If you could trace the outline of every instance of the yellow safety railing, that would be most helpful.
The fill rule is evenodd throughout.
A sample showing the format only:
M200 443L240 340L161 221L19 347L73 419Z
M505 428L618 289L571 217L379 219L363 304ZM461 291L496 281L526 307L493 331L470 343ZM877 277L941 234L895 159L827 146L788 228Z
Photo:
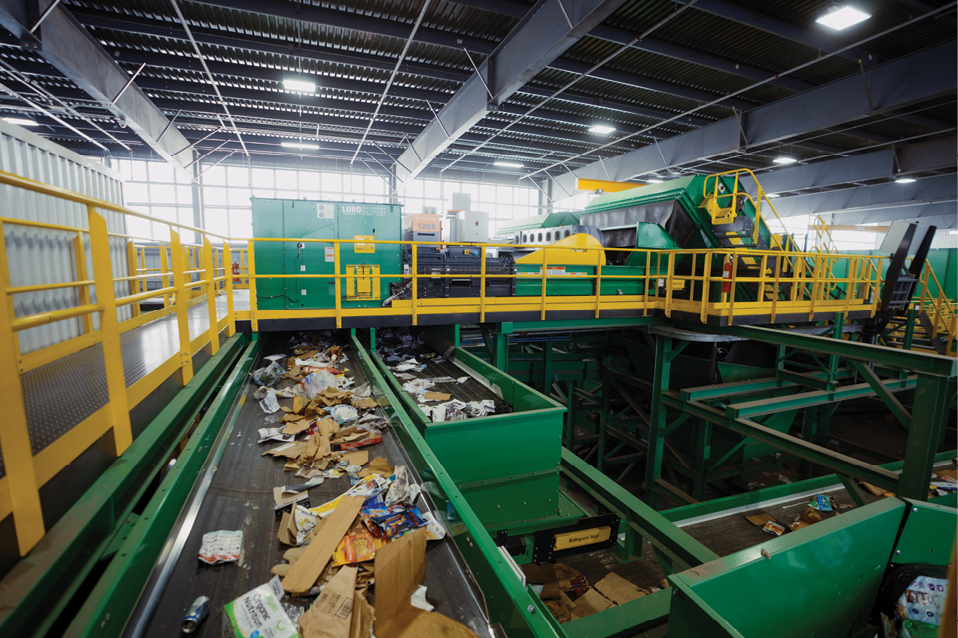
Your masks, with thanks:
M230 238L205 230L156 218L133 210L0 171L0 182L85 206L89 227L83 228L0 217L0 225L13 224L73 233L77 273L74 281L11 288L4 243L0 242L0 284L8 301L6 313L0 313L0 377L9 407L7 421L0 430L0 442L6 473L0 480L0 520L12 512L20 551L25 554L44 534L38 490L98 439L107 434L113 454L120 455L132 441L129 411L174 373L185 384L193 375L192 356L207 345L215 354L220 330L233 335L236 320L248 320L255 332L261 320L329 317L341 328L344 318L393 316L416 326L421 318L464 313L483 323L492 312L499 316L531 311L544 320L551 311L587 311L597 318L624 310L631 316L664 316L721 323L770 323L828 319L838 312L864 317L873 315L879 302L881 259L873 256L829 255L845 266L840 278L822 264L822 254L743 248L688 250L617 249L643 265L634 274L618 274L605 263L605 248L593 245L553 248L488 243L481 248L530 248L537 256L528 263L518 263L516 274L489 273L482 258L479 274L419 273L417 247L433 244L403 241L284 238L244 238L245 249L235 251L240 273L233 274ZM25 372L96 344L101 343L110 402L37 454L32 454L20 376ZM122 332L175 314L179 351L127 389L119 340ZM320 243L332 248L332 274L256 272L256 246L266 242ZM257 283L265 279L318 279L333 282L335 292L328 308L262 309L257 301ZM355 244L412 246L411 272L347 274L341 248ZM81 336L20 356L17 333L32 327L79 317L84 327ZM346 300L345 283L350 277L411 282L409 299L395 299L390 305ZM12 300L18 294L68 288L78 290L78 306L16 318ZM170 242L107 232L103 209L168 225ZM420 280L466 277L481 282L478 298L418 298ZM210 327L202 336L190 341L188 308L206 301ZM128 276L114 278L109 243L113 237L127 241ZM489 297L486 285L503 278L516 280L515 295ZM234 309L234 290L248 286L249 310ZM141 301L163 297L163 308L138 314ZM218 290L225 291L226 315L217 321L215 297ZM87 273L83 234L88 234L94 272ZM180 232L198 233L203 243L195 245L181 241ZM121 323L116 308L132 305L135 316ZM563 269L571 250L578 256L576 262L592 264ZM128 282L128 294L117 297L113 285ZM721 277L724 263L732 264L731 278ZM158 249L159 266L147 263ZM99 327L94 330L93 315L99 316ZM445 242L449 246L478 246ZM160 283L149 291L149 281Z
M928 336L932 339L939 338L945 343L945 353L951 356L956 356L956 342L955 337L958 332L958 316L955 311L955 302L947 297L930 263L926 261L920 278L921 292L918 302L918 311L927 314L932 327L932 332Z
M209 237L222 238L222 262L230 262L228 238L200 229L156 218L127 208L5 172L0 172L1 183L82 205L86 208L88 228L0 217L0 237L6 224L73 233L76 280L11 288L5 242L0 241L0 285L7 300L7 312L0 312L0 385L5 395L7 417L0 431L0 446L6 474L0 479L0 519L12 514L19 551L24 556L45 534L39 489L92 445L104 436L112 453L118 457L132 442L129 411L175 372L184 385L193 377L192 356L207 344L213 355L219 348L218 332L225 329L230 336L234 331L231 279L214 266L214 250ZM98 343L101 344L109 401L102 407L34 456L32 451L21 382L21 373ZM120 340L121 332L172 312L176 314L180 351L131 386L126 387ZM155 272L143 266L144 254L133 242L153 240L108 232L104 210L167 224L170 231L169 264ZM81 336L21 356L17 333L27 329L72 318L81 318ZM15 295L74 287L79 292L79 306L15 318L12 308ZM202 295L193 302L209 301L209 329L192 343L189 337L188 309L194 289ZM128 276L114 278L110 246L111 237L127 239ZM214 299L218 282L224 282L228 309L225 319L217 321ZM169 307L143 315L139 314L139 303L160 296L169 299ZM176 229L201 233L203 246L183 245ZM120 324L117 309L129 305L134 308L133 318ZM116 282L129 282L129 295L117 297L113 288ZM88 234L93 273L86 273L87 257L83 235ZM147 280L160 279L161 287L150 291L144 290ZM99 327L94 331L93 314L99 318ZM92 302L91 287L95 290L96 302Z
M771 242L769 248L786 252L790 252L791 246L782 243L762 213L762 207L763 201L772 212L782 230L784 235L788 235L787 230L754 172L749 169L741 168L709 175L703 183L703 196L708 200L714 201L719 208L730 213L737 211L739 200L751 202L755 215L753 223L752 243L757 244L763 220L769 232ZM757 190L754 198L741 187L741 174L748 174L754 182ZM733 176L733 189L726 193L720 191L725 188L720 178L724 176ZM722 206L720 200L728 198L731 202L729 206ZM710 179L712 184L711 193L709 189Z

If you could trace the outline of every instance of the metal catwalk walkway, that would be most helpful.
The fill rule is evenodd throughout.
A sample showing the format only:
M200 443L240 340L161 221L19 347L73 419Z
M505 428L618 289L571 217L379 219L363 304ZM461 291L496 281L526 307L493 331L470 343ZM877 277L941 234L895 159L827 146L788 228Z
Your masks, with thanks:
M22 383L31 447L35 455L94 413L107 403L108 395L101 342L92 346L22 374ZM176 313L171 314L123 333L121 339L125 381L127 389L179 352ZM204 301L188 308L189 331L191 342L210 329L207 305ZM234 291L234 303L237 308L249 306L249 290ZM220 321L228 314L225 294L216 297L216 316ZM0 477L4 474L0 460Z

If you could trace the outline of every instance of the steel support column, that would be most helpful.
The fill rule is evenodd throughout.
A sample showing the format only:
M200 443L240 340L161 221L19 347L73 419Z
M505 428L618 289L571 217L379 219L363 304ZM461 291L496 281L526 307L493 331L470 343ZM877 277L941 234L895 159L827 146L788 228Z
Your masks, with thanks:
M915 393L911 428L908 436L905 453L904 465L896 494L901 497L924 501L928 499L928 492L936 452L941 443L945 428L946 414L949 407L948 394L949 379L923 374L919 374Z
M666 425L667 408L664 402L664 396L669 390L669 385L672 354L672 338L668 336L658 335L655 342L655 355L649 429L649 442L645 477L646 501L654 508L658 500L654 488L657 479L661 478L665 438L663 431Z

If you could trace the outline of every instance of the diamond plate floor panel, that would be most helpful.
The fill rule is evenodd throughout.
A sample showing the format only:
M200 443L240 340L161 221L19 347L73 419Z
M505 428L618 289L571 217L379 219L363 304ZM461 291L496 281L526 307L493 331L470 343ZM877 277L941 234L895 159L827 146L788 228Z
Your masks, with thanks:
M103 359L102 344L95 345L23 374L21 380L32 451L34 456L107 403L108 396ZM176 316L172 314L121 335L125 383L129 388L179 351ZM188 310L190 338L194 340L208 330L209 322L206 304L201 302ZM222 295L216 299L218 319L226 317L226 299ZM248 290L237 296L248 304ZM5 474L1 459L0 476Z

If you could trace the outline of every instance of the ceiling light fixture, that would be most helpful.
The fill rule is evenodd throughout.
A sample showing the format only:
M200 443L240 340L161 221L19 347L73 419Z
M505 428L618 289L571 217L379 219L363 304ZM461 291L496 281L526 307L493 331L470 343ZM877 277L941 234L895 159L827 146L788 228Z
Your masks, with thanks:
M816 20L817 23L821 24L837 31L843 30L867 19L871 17L869 14L848 5L843 6L836 6Z
M587 132L600 135L607 135L615 131L616 129L615 127L601 124L596 124L589 128Z
M495 161L494 166L510 168L523 168L524 166L523 164L514 162L504 161Z
M284 88L289 91L308 93L315 93L316 89L316 83L311 81L291 79L288 78L283 80Z
M949 233L949 235L958 235L958 230L951 230Z
M780 156L775 158L774 158L773 162L777 164L785 165L794 163L798 161L796 158L788 156Z
M319 150L319 146L315 144L311 144L290 142L282 142L281 146L285 148L291 148L309 150Z
M895 179L895 183L900 184L905 184L912 183L916 181L914 178L903 177Z
M647 184L658 184L663 183L663 180L655 178L650 178L645 180Z
M766 193L766 196L769 198L779 198L780 196L779 194L773 193Z
M3 120L10 123L22 126L28 126L30 127L39 125L33 120L25 118L13 117L3 117Z

